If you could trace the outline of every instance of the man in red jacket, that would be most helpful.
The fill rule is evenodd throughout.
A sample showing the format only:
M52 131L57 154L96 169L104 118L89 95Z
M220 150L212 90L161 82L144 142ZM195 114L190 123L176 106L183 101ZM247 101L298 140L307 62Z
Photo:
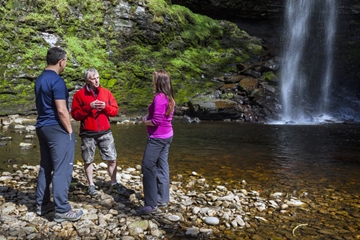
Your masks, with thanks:
M85 86L74 94L72 103L71 116L76 120L81 122L79 135L82 141L81 147L82 155L84 162L84 170L89 183L88 193L91 195L96 195L99 193L96 189L93 179L93 164L96 146L98 146L102 160L106 161L108 166L108 170L111 180L111 189L123 195L126 195L126 189L118 184L116 179L117 167L116 160L117 154L112 133L110 127L110 122L109 117L113 117L117 115L118 111L118 106L116 100L108 89L100 87L100 83L99 74L97 70L93 68L85 70L84 80L85 78Z

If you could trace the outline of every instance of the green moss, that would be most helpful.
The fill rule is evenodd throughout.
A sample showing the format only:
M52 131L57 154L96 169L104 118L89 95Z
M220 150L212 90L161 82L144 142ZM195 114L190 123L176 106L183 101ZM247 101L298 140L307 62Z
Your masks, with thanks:
M107 83L106 87L111 88L113 88L116 83L117 85L117 80L115 79L110 79Z
M80 40L78 37L71 36L65 37L68 47L68 54L70 58L70 63L82 63L76 67L80 68L82 70L92 67L98 69L99 73L103 72L107 69L114 69L114 65L109 59L108 53L105 51L106 43L104 39L97 37L87 40Z
M163 0L147 0L147 5L149 8L150 13L152 13L154 17L158 16L162 16L162 15L166 14L167 10L168 8L169 10L169 6L167 2Z
M261 45L257 45L252 43L250 43L247 48L248 48L249 51L254 54L257 55L261 54L263 51L263 49Z
M43 25L47 25L52 22L54 22L54 17L50 15L37 13L38 12L31 12L31 13L26 16L25 15L24 21L25 21L30 24L35 25L39 25L39 26Z
M263 91L262 93L259 89L256 88L251 92L250 96L253 97L259 97L263 95Z
M226 21L218 21L202 15L192 13L189 9L176 5L164 0L146 0L146 11L152 14L153 18L149 23L145 17L141 23L134 24L131 30L119 31L113 20L119 20L117 15L113 15L111 6L118 6L119 0L109 1L106 10L102 1L90 0L60 0L56 1L38 0L29 0L26 5L25 1L9 1L0 6L0 16L3 21L0 27L0 53L2 57L0 61L0 72L4 72L4 84L9 82L16 76L26 76L15 80L20 85L16 88L12 87L11 91L25 98L33 97L32 86L28 81L33 81L45 66L45 57L49 44L42 39L40 32L45 31L52 32L59 37L58 44L68 52L68 62L65 70L62 74L70 90L83 83L83 70L92 67L97 68L100 74L102 86L110 88L120 105L129 109L134 109L148 105L153 96L151 82L152 72L157 69L165 69L170 73L173 83L177 105L185 103L194 95L206 91L214 86L213 77L226 71L233 72L235 64L249 60L253 56L262 51L259 40L252 38L234 24ZM126 1L132 5L130 12L134 13L138 5L138 0ZM105 14L112 19L104 25ZM13 68L8 68L9 64L13 64Z
M262 79L266 81L271 81L278 80L277 76L271 71L267 71L269 72L264 72L262 75Z

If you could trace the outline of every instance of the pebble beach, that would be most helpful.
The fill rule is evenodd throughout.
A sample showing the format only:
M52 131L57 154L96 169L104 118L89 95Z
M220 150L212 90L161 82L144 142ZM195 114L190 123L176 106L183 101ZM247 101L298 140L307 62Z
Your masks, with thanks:
M219 185L211 185L196 172L192 172L189 176L177 175L171 183L171 200L167 207L159 208L158 212L148 215L138 215L136 211L143 203L141 176L141 166L135 166L122 169L118 168L117 180L128 189L129 195L125 196L110 192L110 181L104 163L96 165L95 181L100 194L94 197L90 196L87 192L86 180L81 164L74 165L74 172L69 194L69 200L73 208L83 209L84 215L79 221L57 223L53 221L55 212L51 212L43 216L37 216L35 212L36 206L35 198L36 178L39 166L14 166L14 173L2 172L0 178L0 239L130 239L271 239L326 239L327 235L334 239L360 239L360 234L358 230L360 223L359 204L348 210L329 206L330 201L335 206L334 202L343 203L346 199L329 190L328 205L322 200L318 202L314 202L307 192L301 192L295 195L282 192L261 193L247 188L247 180L241 180L242 189L232 189ZM347 219L353 223L346 226L330 226L324 228L317 225L326 218ZM315 212L324 215L322 219L311 219ZM297 218L297 222L291 220Z

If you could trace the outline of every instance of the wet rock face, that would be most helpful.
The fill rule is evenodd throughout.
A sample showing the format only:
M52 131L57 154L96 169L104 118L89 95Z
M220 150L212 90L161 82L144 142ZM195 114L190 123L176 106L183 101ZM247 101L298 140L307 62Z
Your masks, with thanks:
M260 18L271 18L278 17L282 14L282 10L285 0L262 0L258 1L244 0L222 0L218 1L196 0L173 0L172 3L186 6L196 12L207 13L212 15L217 14L225 10L228 16L246 18L253 18L251 19Z
M198 0L172 0L172 3L182 5L187 7L196 13L207 15L216 19L224 19L234 22L242 29L246 31L251 35L259 37L265 41L267 45L281 48L281 39L283 24L283 20L286 2L286 0L259 0L255 1L249 0L220 0L216 1ZM338 37L346 39L353 38L360 35L360 28L349 27L349 20L358 24L360 23L360 0L337 0L338 8ZM360 42L359 37L355 41Z
M233 21L242 29L252 35L257 36L265 40L269 45L280 46L280 41L279 36L283 33L279 32L282 27L286 0L259 0L255 1L249 0L220 0L216 1L198 0L172 0L172 4L177 4L185 6L189 8L196 13L207 15L216 19L223 19ZM354 21L360 22L360 0L342 0L337 1L338 7L338 18L346 25L347 20L350 19ZM345 33L349 35L357 35L359 34Z
M237 65L238 72L234 74L216 77L216 79L221 85L214 91L209 93L199 94L193 97L188 103L189 108L186 114L204 120L219 120L262 123L273 120L278 119L281 110L281 106L278 99L279 92L278 79L275 74L279 67L279 57L273 57L270 53L262 57L263 61L249 65L241 64Z
M284 8L286 0L260 0L256 1L246 0L221 0L217 1L197 0L172 0L172 3L182 5L187 7L196 13L207 15L216 19L225 19L234 22L242 29L248 32L250 35L257 36L265 40L270 45L277 46L279 42L278 36L280 35L279 28L280 21L283 17Z
M222 68L237 57L243 60L258 56L261 50L261 40L250 36L237 28L234 24L226 21L201 20L190 14L186 8L167 10L169 1L158 7L157 1L136 1L130 0L104 1L90 0L85 4L81 4L74 1L62 1L62 4L56 4L52 1L39 1L13 0L5 4L0 1L0 16L2 20L0 42L0 72L3 79L0 79L0 92L1 102L0 115L17 114L36 114L35 98L32 86L36 78L42 71L45 64L44 57L48 46L55 45L64 47L68 53L69 59L66 69L62 74L70 92L70 96L83 85L82 71L93 63L101 73L103 68L107 74L102 74L102 86L110 88L122 111L134 111L148 104L148 99L152 97L152 93L148 90L148 72L156 66L166 68L171 73L174 83L185 80L190 82L182 85L183 92L180 97L176 96L178 104L184 102L187 96L200 91L213 75L223 72ZM222 53L228 48L232 52L234 48L239 57L228 53L219 59L215 53L207 57L208 51L201 51L213 45L212 51ZM171 51L176 62L168 61L168 55ZM190 84L191 79L201 79L197 85ZM203 79L200 72L207 72L209 76ZM187 49L191 49L191 54L184 55ZM248 49L245 51L239 53L238 49ZM129 81L133 86L124 84ZM192 64L185 63L192 60ZM99 53L93 54L96 49ZM118 70L117 64L122 67ZM201 60L205 56L205 62Z
M216 1L200 0L172 0L172 4L177 4L185 6L189 8L193 11L199 13L207 15L221 15L225 13L227 17L238 18L263 19L271 19L282 18L284 9L285 8L286 0L259 0L255 1L249 0L220 0ZM350 17L360 15L360 0L338 0L339 8L339 14Z
M216 19L224 19L236 23L239 28L246 31L251 35L261 38L267 47L271 48L273 56L282 56L282 48L284 45L283 33L284 25L284 13L286 5L286 0L259 0L255 1L249 0L219 0L215 1L199 0L172 0L172 3L182 5L190 8L193 12L206 15ZM336 0L337 8L337 19L336 40L334 48L333 77L333 87L339 95L345 94L359 97L358 92L360 92L360 53L360 27L360 0ZM342 105L347 103L342 96L337 101ZM268 90L273 93L273 88Z

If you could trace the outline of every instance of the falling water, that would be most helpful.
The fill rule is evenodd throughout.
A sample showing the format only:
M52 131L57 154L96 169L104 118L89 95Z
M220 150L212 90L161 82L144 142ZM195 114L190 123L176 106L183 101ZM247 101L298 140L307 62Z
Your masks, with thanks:
M305 122L314 121L314 119L320 116L329 115L329 111L332 70L334 38L336 26L336 0L287 0L286 5L285 21L283 59L281 75L281 89L283 110L282 121Z
M323 2L325 4L324 8L327 16L323 18L326 29L326 39L325 44L326 48L325 69L323 80L324 85L322 89L322 99L320 107L320 111L324 113L328 113L329 101L329 94L331 83L332 73L333 53L335 35L336 25L336 7L335 0L327 0Z

